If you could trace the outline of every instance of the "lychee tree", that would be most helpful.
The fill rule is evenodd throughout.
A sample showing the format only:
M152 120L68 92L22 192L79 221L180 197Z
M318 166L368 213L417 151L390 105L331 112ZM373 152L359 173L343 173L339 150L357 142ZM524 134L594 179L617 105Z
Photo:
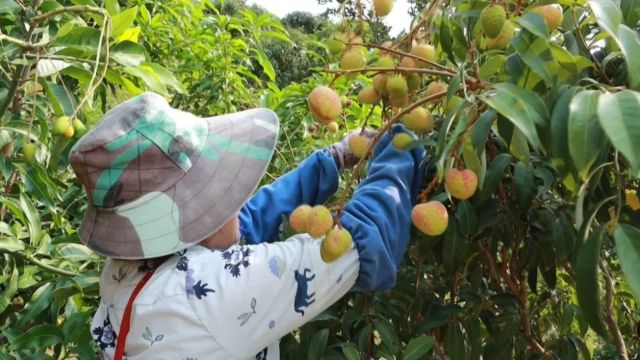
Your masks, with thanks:
M410 249L399 271L398 288L378 294L355 293L284 343L283 352L291 357L401 358L502 359L520 358L565 359L613 356L626 359L640 354L636 339L640 285L640 205L637 195L640 172L640 128L637 115L640 110L640 6L632 1L464 1L435 0L421 5L409 31L391 42L377 44L368 32L365 19L393 12L392 0L351 0L338 3L358 10L356 20L342 18L342 31L327 38L327 68L318 69L317 86L334 88L333 101L340 96L353 103L331 119L342 129L377 126L380 132L369 144L365 156L393 124L403 122L417 137L393 139L398 149L426 146L424 186L412 214L415 230ZM367 166L364 155L330 205L339 229L340 212ZM309 97L309 107L313 106L321 101Z

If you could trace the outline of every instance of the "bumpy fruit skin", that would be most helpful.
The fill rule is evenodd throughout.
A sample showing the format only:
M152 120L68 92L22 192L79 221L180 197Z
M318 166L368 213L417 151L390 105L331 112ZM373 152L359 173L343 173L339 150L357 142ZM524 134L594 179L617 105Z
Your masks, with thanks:
M63 134L65 138L69 139L73 137L75 133L74 127L73 126L69 126Z
M405 106L408 102L409 98L408 94L404 96L400 97L395 97L389 96L388 100L390 105L397 108L401 108Z
M373 3L374 11L376 16L378 17L382 17L388 15L391 11L393 7L393 0L374 0Z
M397 133L392 139L392 143L397 149L404 150L408 148L413 141L413 137L406 133Z
M386 89L389 96L398 99L407 96L408 92L408 85L405 78L401 75L391 75L387 80L386 85Z
M408 57L403 57L399 65L400 67L407 68L417 68L418 66L416 62L417 61L412 58Z
M303 233L308 231L308 226L310 215L312 210L311 206L305 204L298 207L290 214L289 219L289 224L292 229L299 233Z
M25 161L30 162L34 161L36 151L37 149L36 145L32 143L27 143L23 145L22 150L22 154L24 157Z
M344 53L341 59L340 64L341 69L348 70L356 69L364 67L365 61L363 56L360 50L356 49L351 49Z
M445 186L450 195L455 198L461 200L465 200L471 197L476 192L478 183L477 175L472 170L468 169L461 170L455 169L450 169L445 172Z
M386 94L387 90L386 92L387 76L384 74L377 74L372 78L374 88L381 94Z
M503 6L494 4L488 6L483 9L480 15L480 20L483 31L486 36L490 38L494 38L498 36L505 22L506 18L506 14L505 10Z
M545 5L534 8L532 11L538 13L543 16L546 25L549 33L550 33L557 29L562 24L563 20L563 14L561 6L557 4L551 4L549 5Z
M497 50L504 49L508 47L514 35L514 28L513 24L508 20L503 26L501 31L499 35L495 38L487 38L486 43L487 48L493 50Z
M320 237L324 235L332 229L334 223L333 218L329 210L323 206L319 205L313 207L310 212L308 222L308 232L311 236L316 238Z
M430 132L433 128L433 120L432 116L429 111L422 107L418 107L413 110L407 114L402 117L403 124L410 130L418 134L424 134Z
M357 158L361 158L367 155L368 150L370 143L369 139L362 135L353 135L349 137L348 144L351 151Z
M331 55L337 55L342 53L346 48L347 37L343 34L336 34L326 40L325 43L327 46Z
M413 224L423 233L430 236L437 236L443 234L446 230L448 226L448 213L445 206L441 203L437 201L430 201L430 202L419 204L414 207L411 215Z
M359 92L358 97L359 101L364 104L376 104L381 101L381 97L373 86L369 86L364 88Z
M63 135L72 124L69 117L67 116L62 116L57 118L56 118L53 124L53 133L57 135Z
M436 54L434 46L427 44L418 44L413 46L411 50L411 54L423 58L427 59L434 62L436 61ZM426 62L422 61L417 61L417 65L424 68L430 66L430 64Z
M396 65L394 58L390 56L381 56L376 63L375 67L395 67Z
M338 132L339 128L339 127L338 123L334 121L335 122L332 122L327 125L327 129L331 132L334 133Z
M446 92L448 88L447 85L442 82L438 81L433 81L428 85L424 95L428 97L441 92ZM441 102L443 98L446 98L443 96L436 100L432 101L437 103Z
M347 230L335 228L330 230L322 241L320 251L321 258L326 263L330 263L336 260L351 249L353 242L351 234Z
M324 124L328 124L338 118L342 110L342 105L340 97L330 88L326 86L318 86L308 95L308 105L313 118Z
M417 74L408 74L407 76L406 74L406 79L409 91L414 92L419 89L422 82L422 76L421 76Z

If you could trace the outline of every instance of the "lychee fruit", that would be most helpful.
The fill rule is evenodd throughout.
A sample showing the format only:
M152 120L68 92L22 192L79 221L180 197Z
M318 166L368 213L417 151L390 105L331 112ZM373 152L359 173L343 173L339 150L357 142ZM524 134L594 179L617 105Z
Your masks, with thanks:
M390 97L397 99L407 96L408 92L408 85L406 79L401 75L392 75L387 79L386 84L386 90Z
M337 122L334 121L330 123L327 126L328 131L334 133L338 132L339 128L339 126Z
M26 162L31 162L34 160L37 148L35 144L33 143L24 143L22 147L22 154Z
M325 207L321 205L313 207L310 211L308 221L308 225L307 230L310 235L315 238L320 237L324 235L332 229L334 224L333 218L329 210Z
M325 42L331 55L337 55L342 53L346 48L346 44L345 44L347 40L345 34L335 34L327 39Z
M504 49L508 47L514 35L514 26L510 21L506 21L499 35L495 38L487 38L486 43L487 49L493 50L497 50Z
M382 17L388 15L391 11L393 7L393 0L373 0L373 4L374 12L377 17Z
M407 85L410 92L414 92L419 89L422 82L422 76L418 74L407 74L406 77Z
M351 151L356 158L361 158L367 155L370 143L370 140L363 135L355 134L349 137L348 142L349 147Z
M74 127L73 126L69 126L65 131L63 135L64 135L65 138L69 139L73 137L75 133Z
M72 124L69 117L67 116L61 116L57 118L56 118L53 124L53 133L57 135L63 135Z
M328 232L324 239L321 241L320 253L322 260L326 263L330 263L336 260L351 249L353 242L351 234L345 229L334 228Z
M428 84L426 91L425 89L425 96L428 97L437 94L437 93L446 92L448 88L447 85L442 82L438 81L434 81ZM444 97L445 96L443 96L435 100L431 101L437 103L441 102Z
M505 22L506 18L506 13L504 7L500 5L494 4L486 7L481 11L480 16L480 20L481 26L485 35L490 38L494 38L498 36Z
M465 200L471 197L476 192L478 184L478 179L476 174L472 170L468 169L461 170L455 169L448 169L445 173L445 186L450 195L455 198L461 200Z
M538 6L530 11L538 13L543 16L546 25L549 33L551 33L559 27L562 23L564 18L562 8L559 4L550 4L548 5Z
M362 53L359 49L354 48L346 51L343 55L340 62L340 68L346 70L350 70L363 68L365 65L365 60ZM347 77L352 78L356 77L358 73L351 73L346 75Z
M413 138L412 136L406 133L399 133L395 135L394 135L392 139L392 143L397 149L404 150L408 148L412 143L414 139Z
M411 215L413 224L423 233L430 236L437 236L443 234L446 230L448 226L448 213L446 207L441 203L437 201L429 201L429 202L416 205L413 209Z
M290 214L289 219L289 224L292 229L297 232L300 233L308 232L308 224L312 208L311 206L304 204L299 206Z
M313 118L324 124L328 124L338 118L342 110L342 105L340 97L330 88L326 86L318 86L308 95L308 105Z
M375 67L381 67L385 68L394 67L396 66L394 58L390 56L381 56L376 63Z
M429 111L422 107L417 107L407 114L402 117L403 124L410 130L418 134L424 134L430 132L433 128L433 120L432 116Z
M434 46L427 44L415 44L411 50L411 54L434 62L436 61L436 54ZM424 61L417 60L417 65L424 68L430 66L430 64Z
M464 99L458 96L455 95L446 101L445 112L445 113L449 113L454 109L461 103L465 100Z
M377 91L376 90L373 86L368 86L364 88L359 92L358 97L359 101L364 104L376 104L380 102L381 98Z
M377 92L381 94L386 94L387 90L386 92L387 76L384 74L377 74L372 78L373 85Z
M413 58L404 56L406 57L403 57L399 65L400 67L407 68L417 68L418 66L416 62Z

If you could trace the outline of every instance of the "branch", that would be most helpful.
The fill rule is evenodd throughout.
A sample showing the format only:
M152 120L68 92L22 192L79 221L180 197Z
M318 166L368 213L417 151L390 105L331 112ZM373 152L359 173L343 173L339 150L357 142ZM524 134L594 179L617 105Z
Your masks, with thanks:
M75 6L72 6L60 8L53 10L37 16L33 17L30 22L31 26L36 25L44 21L49 19L54 16L65 13L95 13L101 15L105 17L110 17L107 11L102 8L84 5L79 5Z
M43 269L56 274L64 276L68 276L72 277L80 275L80 274L73 272L61 269L47 264L36 258L32 254L17 252L13 252L10 254L20 257L37 266Z
M367 67L347 70L343 69L322 69L321 72L330 73L337 73L338 75L342 75L354 73L376 72L381 73L391 72L406 73L412 73L427 74L445 76L452 77L456 75L445 71L443 71L430 69L416 68L401 67Z
M614 339L615 346L617 350L619 359L623 360L627 360L629 359L623 337L617 324L613 316L613 297L614 291L612 279L607 269L606 264L603 259L600 263L600 267L604 275L606 296L605 299L604 318Z
M359 45L371 48L375 48L398 55L407 57L424 62L436 68L449 72L453 75L455 75L455 71L432 60L425 58L409 53L386 47L381 45L371 44L346 44L349 45Z

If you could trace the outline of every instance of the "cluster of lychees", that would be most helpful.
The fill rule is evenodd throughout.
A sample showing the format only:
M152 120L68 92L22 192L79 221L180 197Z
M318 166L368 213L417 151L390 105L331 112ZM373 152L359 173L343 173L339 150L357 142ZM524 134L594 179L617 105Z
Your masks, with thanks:
M290 214L289 221L290 227L297 232L310 234L314 238L322 238L320 254L323 261L330 263L336 260L350 249L352 244L352 237L350 233L344 229L334 224L334 220L330 211L325 207L321 205L312 207L306 204L298 207Z

